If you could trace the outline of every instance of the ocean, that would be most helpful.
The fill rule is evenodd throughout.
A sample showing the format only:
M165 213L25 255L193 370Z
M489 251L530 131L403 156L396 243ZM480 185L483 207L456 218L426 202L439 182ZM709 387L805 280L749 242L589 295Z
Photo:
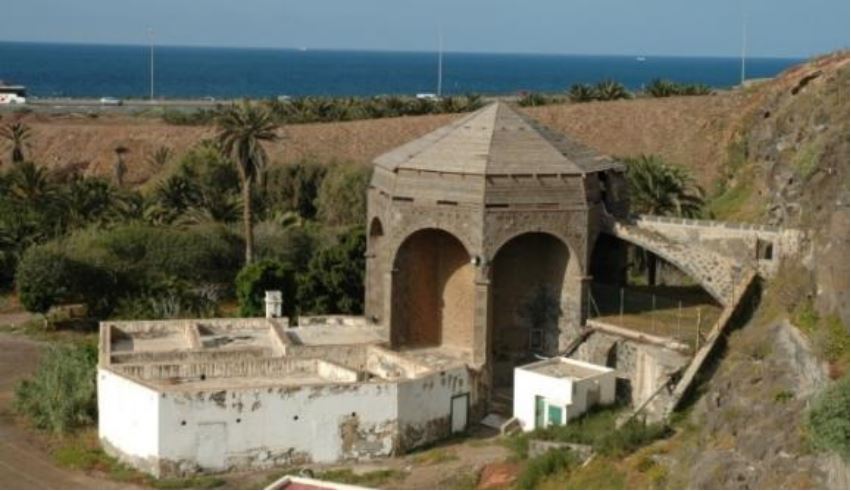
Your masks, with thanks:
M173 47L160 46L155 48L155 93L158 98L221 98L323 95L328 96L362 96L437 92L437 53L320 50ZM510 94L522 91L560 92L574 83L593 83L605 78L617 80L631 89L638 89L657 76L683 82L701 83L720 88L738 84L740 76L739 58L646 56L643 61L633 56L600 56L461 53L444 53L443 94ZM149 48L145 46L120 46L0 42L0 80L27 86L31 97L100 97L143 98L149 95ZM748 58L747 78L770 77L803 60L771 58Z

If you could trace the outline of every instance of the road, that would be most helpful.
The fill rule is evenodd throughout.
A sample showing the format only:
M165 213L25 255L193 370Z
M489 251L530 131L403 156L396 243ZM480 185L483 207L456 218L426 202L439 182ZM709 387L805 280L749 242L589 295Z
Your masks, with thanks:
M88 476L83 473L58 467L44 449L39 446L32 435L12 422L10 414L10 408L15 385L20 379L34 371L37 365L41 345L34 341L18 336L0 332L0 489L118 489L122 484Z

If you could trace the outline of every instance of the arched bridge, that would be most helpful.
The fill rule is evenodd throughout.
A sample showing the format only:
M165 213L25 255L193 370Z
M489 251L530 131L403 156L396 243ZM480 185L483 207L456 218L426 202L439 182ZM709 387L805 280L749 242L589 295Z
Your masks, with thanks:
M700 246L700 244L679 242L668 238L655 231L644 228L636 223L607 216L604 222L603 232L645 249L677 267L690 276L696 281L723 306L737 303L736 293L738 284L747 276L746 266L742 266L735 260Z

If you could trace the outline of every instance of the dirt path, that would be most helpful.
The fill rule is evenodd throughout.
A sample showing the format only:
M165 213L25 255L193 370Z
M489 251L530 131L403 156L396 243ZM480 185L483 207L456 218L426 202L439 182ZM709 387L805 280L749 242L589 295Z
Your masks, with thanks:
M28 339L0 332L0 489L116 489L122 487L121 484L88 476L82 473L69 470L58 467L31 434L15 425L11 419L10 408L15 384L23 377L31 373L36 368L41 344Z

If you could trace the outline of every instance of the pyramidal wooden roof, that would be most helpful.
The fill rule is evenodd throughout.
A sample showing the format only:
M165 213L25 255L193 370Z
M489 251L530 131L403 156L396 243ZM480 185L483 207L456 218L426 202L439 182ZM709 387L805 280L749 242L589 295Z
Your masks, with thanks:
M536 174L582 174L623 167L620 163L595 151L571 138L548 128L526 115L519 113L505 103L496 102L376 158L374 164L392 171L407 169L437 172L488 175Z

